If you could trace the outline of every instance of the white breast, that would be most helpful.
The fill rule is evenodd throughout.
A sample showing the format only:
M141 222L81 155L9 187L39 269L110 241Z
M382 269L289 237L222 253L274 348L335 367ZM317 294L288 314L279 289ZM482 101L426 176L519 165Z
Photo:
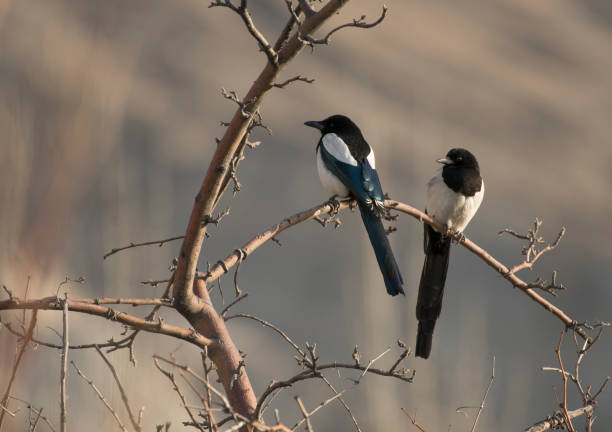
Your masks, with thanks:
M316 160L317 158L317 168L320 180L322 184L325 189L331 196L346 197L349 195L349 191L346 187L325 165L323 161L320 153L320 149L317 149Z
M426 209L427 213L441 223L446 224L447 227L460 232L464 230L478 209L482 201L484 193L484 181L482 184L481 190L471 197L467 197L449 188L443 181L441 167L427 184L427 202Z

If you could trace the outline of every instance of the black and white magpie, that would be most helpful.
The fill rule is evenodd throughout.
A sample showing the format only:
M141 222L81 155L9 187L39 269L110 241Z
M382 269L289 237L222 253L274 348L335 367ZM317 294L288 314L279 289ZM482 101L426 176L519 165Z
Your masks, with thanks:
M426 213L444 225L451 232L462 233L480 206L484 193L484 183L481 177L478 163L474 155L465 149L457 148L449 151L446 157L436 160L443 165L430 180L427 185L427 196ZM420 282L416 311L418 322L418 328L415 355L427 359L431 352L433 333L436 321L441 311L443 294L449 261L451 238L445 233L440 233L424 223L424 245L425 259Z
M322 135L316 148L318 174L323 185L332 198L353 196L357 201L362 219L366 229L381 271L387 291L391 295L404 294L402 277L388 240L381 218L384 213L383 192L375 166L375 158L373 150L364 138L359 128L348 117L341 115L334 115L321 121L307 121L305 125L319 129Z

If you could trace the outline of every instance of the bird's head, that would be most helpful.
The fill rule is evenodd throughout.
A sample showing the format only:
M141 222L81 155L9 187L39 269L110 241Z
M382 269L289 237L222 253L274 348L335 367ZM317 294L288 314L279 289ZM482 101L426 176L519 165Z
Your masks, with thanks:
M445 157L437 160L437 162L445 165L446 166L460 167L473 168L477 170L479 169L478 163L475 157L472 153L465 149L459 148L454 148L449 151Z
M359 128L347 117L343 115L334 115L320 121L308 121L303 124L320 130L323 135L328 133L343 134L341 133L352 134L359 132L360 134Z

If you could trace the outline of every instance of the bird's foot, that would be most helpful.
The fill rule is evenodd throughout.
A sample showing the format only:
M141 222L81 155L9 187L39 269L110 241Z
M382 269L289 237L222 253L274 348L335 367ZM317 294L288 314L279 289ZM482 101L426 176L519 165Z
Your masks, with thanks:
M446 231L445 236L449 237L457 243L459 244L465 240L465 235L460 231L450 228L446 225L445 224Z
M333 195L327 202L327 204L331 207L331 211L329 213L330 216L333 217L337 215L339 213L341 205L337 195Z

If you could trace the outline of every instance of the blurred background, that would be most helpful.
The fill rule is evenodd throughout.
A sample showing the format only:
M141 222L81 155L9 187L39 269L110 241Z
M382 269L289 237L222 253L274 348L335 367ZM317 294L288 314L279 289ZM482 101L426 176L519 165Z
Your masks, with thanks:
M505 226L525 233L537 216L545 221L541 232L552 241L563 225L568 232L560 247L520 276L529 281L558 269L559 280L569 288L552 301L577 320L611 320L611 222L612 4L608 0L515 2L386 0L390 15L374 30L347 29L333 35L331 45L305 49L283 74L286 79L299 73L317 80L312 84L299 83L269 92L261 112L274 135L259 131L252 138L263 142L238 168L243 190L233 199L228 192L217 209L232 209L203 247L200 268L221 258L282 218L327 200L314 168L317 133L302 123L342 112L357 122L375 151L383 188L392 198L423 208L426 182L438 167L434 161L453 147L467 147L478 157L487 188L483 204L465 234L507 265L522 261L520 241L496 235ZM29 297L54 295L65 278L86 277L86 283L61 285L73 297L154 297L164 290L140 284L147 279L165 279L180 243L129 250L103 260L103 255L114 247L183 234L193 201L223 127L236 107L219 94L222 86L244 95L266 62L236 14L201 0L106 0L2 0L0 12L0 282L22 296L30 276ZM408 409L428 431L470 430L475 409L457 413L456 407L479 405L496 357L496 376L478 430L521 430L553 412L561 395L561 379L541 366L556 366L555 349L562 326L560 322L461 247L453 247L443 308L430 360L409 358L404 366L417 370L413 385L369 375L355 386L355 374L332 375L363 430L414 430L400 408ZM259 316L283 328L298 344L316 343L322 361L349 360L355 343L366 361L393 347L376 365L388 368L398 352L397 338L413 346L416 330L415 303L422 262L422 227L412 218L401 216L391 240L406 283L406 298L389 298L358 214L345 211L338 231L310 221L279 235L282 246L267 244L240 266L239 285L250 296L234 309ZM168 338L143 335L137 339L137 368L129 364L127 351L111 354L136 409L145 404L145 430L170 419L178 431L187 417L166 379L154 369L151 356L175 351L179 360L201 370L197 349ZM298 372L290 347L266 328L236 319L228 324L237 346L245 352L248 372L258 395L272 379L284 379ZM60 352L41 347L26 355L12 394L42 408L57 428ZM70 430L116 430L115 421L86 384L70 369L68 411ZM71 351L70 358L93 379L126 422L120 395L96 352ZM324 383L310 382L285 391L274 404L290 427L300 415L292 396L298 393L310 409L331 395ZM611 335L605 332L581 366L584 383L596 389L612 369ZM71 314L71 344L118 338L121 327L101 319ZM273 41L288 18L285 2L266 0L249 4L256 24ZM312 417L316 430L351 430L353 424L341 405L335 402ZM380 14L382 2L353 0L319 32L365 14L371 21ZM15 337L1 330L0 345L0 387L4 393L15 354ZM58 343L52 328L61 330L61 313L41 311L36 337ZM601 396L594 430L605 430L612 422L612 390ZM213 299L220 308L233 298L232 273L222 278L223 301L216 290ZM19 416L5 419L7 430L24 430L28 425L23 404ZM575 364L573 340L566 338L566 366ZM163 312L167 322L188 325L177 313ZM570 385L569 408L582 406ZM21 314L2 313L2 321L15 321ZM149 310L128 308L143 317Z

